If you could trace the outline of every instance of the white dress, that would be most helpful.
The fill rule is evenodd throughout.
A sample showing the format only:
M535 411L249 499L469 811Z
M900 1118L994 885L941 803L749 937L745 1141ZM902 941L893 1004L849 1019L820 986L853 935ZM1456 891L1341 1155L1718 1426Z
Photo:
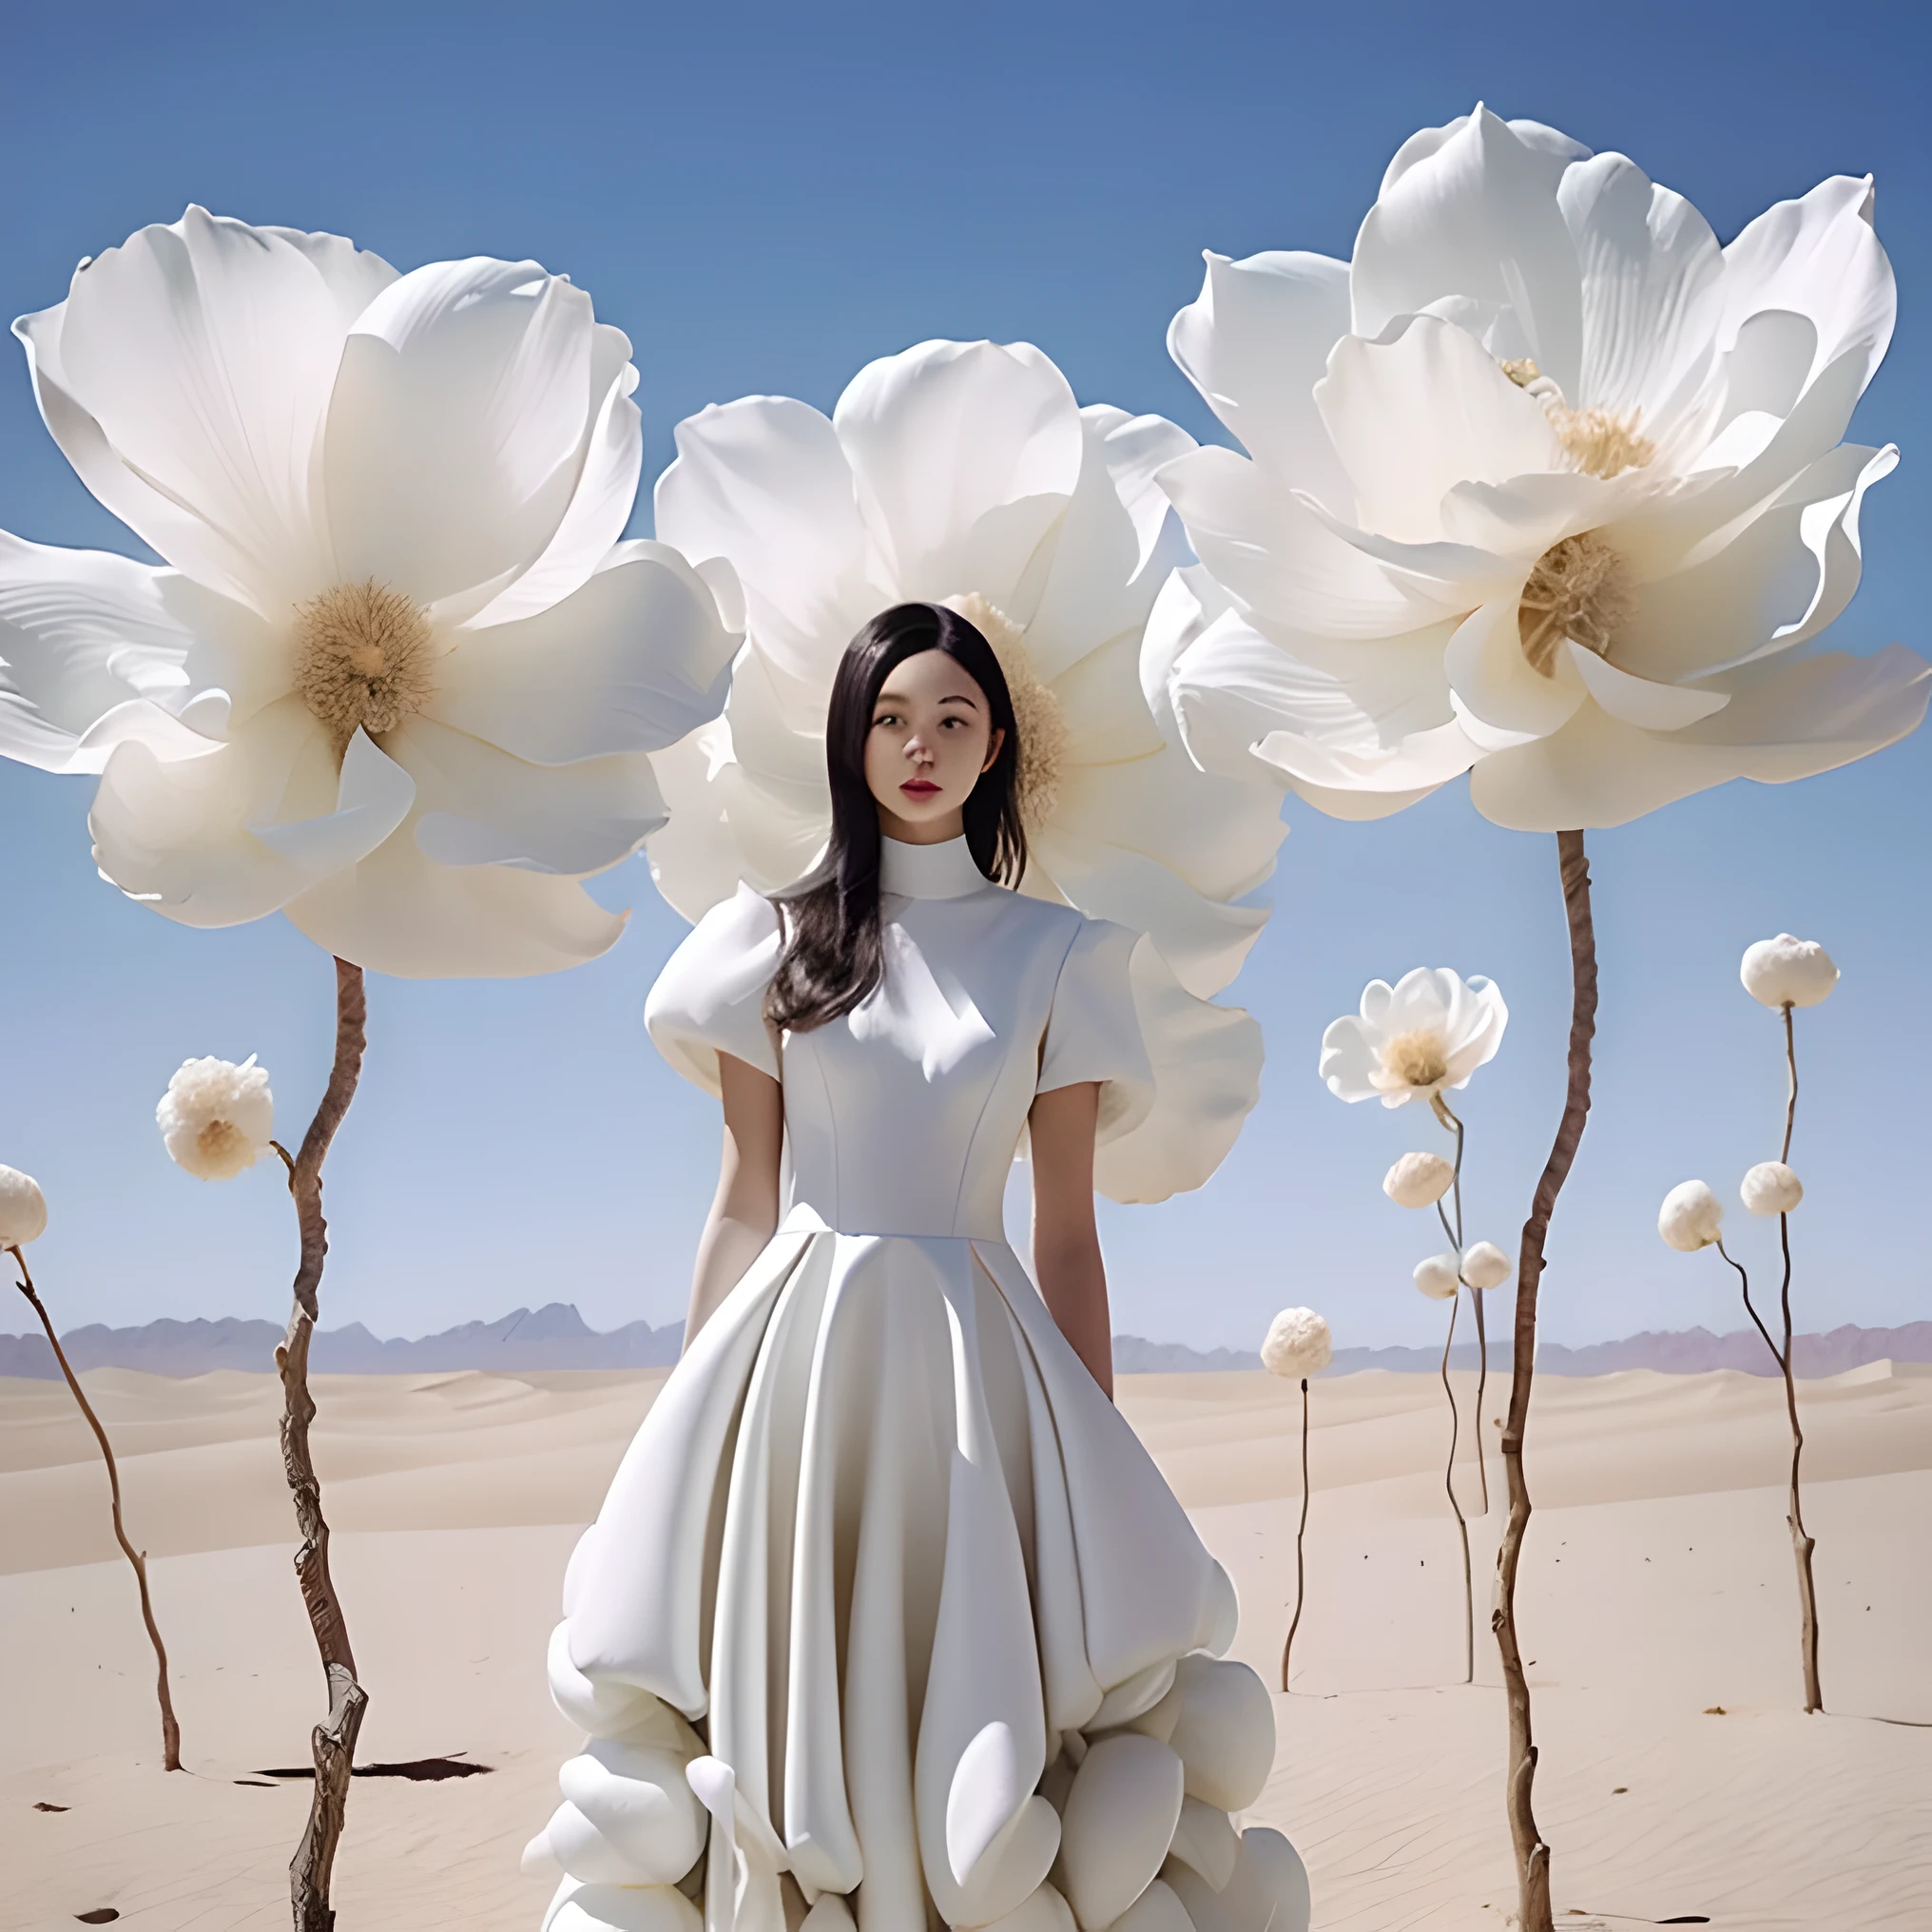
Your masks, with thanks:
M1004 1188L1036 1092L1099 1081L1101 1141L1131 1130L1154 1097L1127 974L1133 934L989 883L960 840L931 847L884 841L882 982L843 1020L778 1040L761 1015L782 938L772 904L746 889L705 917L667 964L646 1007L650 1034L675 1067L715 1092L720 1052L782 1078L786 1205L780 1229L667 1379L571 1561L549 1665L557 1702L591 1737L559 1777L566 1801L525 1857L566 1871L546 1924L555 1932L782 1932L807 1908L816 1932L900 1932L999 1924L1019 1932L1297 1932L1307 1923L1306 1877L1279 1833L1235 1830L1227 1814L1254 1802L1274 1757L1272 1704L1253 1671L1220 1659L1236 1629L1235 1594L1136 1438L1064 1339L1003 1232Z

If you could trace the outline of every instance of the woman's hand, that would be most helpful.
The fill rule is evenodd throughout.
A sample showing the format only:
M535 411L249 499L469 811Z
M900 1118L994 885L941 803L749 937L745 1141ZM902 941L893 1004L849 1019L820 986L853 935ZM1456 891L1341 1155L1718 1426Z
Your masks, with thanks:
M719 1186L699 1245L684 1342L686 1350L710 1316L747 1271L778 1226L780 1167L783 1127L782 1088L776 1079L729 1054L719 1054L724 1122Z
M1093 1163L1099 1084L1084 1082L1038 1094L1030 1112L1034 1195L1033 1260L1041 1295L1056 1323L1110 1400L1113 1389L1108 1291L1093 1210Z

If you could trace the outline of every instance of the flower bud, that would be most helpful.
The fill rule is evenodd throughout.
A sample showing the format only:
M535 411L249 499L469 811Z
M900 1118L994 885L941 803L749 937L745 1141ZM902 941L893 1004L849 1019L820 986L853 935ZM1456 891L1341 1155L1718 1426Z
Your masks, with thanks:
M1486 1241L1475 1244L1466 1250L1462 1262L1462 1278L1473 1288L1486 1290L1499 1287L1509 1280L1513 1271L1513 1265L1507 1255L1497 1246Z
M1327 1323L1312 1309L1297 1307L1282 1310L1272 1322L1261 1348L1262 1364L1271 1373L1290 1380L1311 1377L1328 1366L1332 1360L1332 1339Z
M14 1248L32 1242L44 1231L48 1219L46 1204L41 1188L31 1177L10 1167L0 1166L0 1250Z
M1399 1207L1412 1209L1428 1208L1440 1200L1453 1185L1456 1172L1449 1162L1437 1154L1420 1151L1405 1153L1389 1169L1382 1184L1383 1191Z
M1828 995L1840 978L1838 970L1822 944L1782 933L1775 938L1755 942L1745 951L1739 972L1744 988L1757 1000L1770 1008L1815 1006Z
M1460 1273L1459 1258L1453 1251L1428 1257L1413 1269L1414 1284L1425 1295L1433 1299L1442 1300L1455 1299L1460 1285Z
M1753 1166L1744 1177L1740 1188L1741 1199L1748 1210L1756 1216L1772 1217L1791 1212L1802 1201L1804 1188L1795 1172L1784 1162L1770 1161Z
M1722 1208L1710 1188L1700 1179L1682 1183L1668 1193L1657 1217L1660 1235L1671 1247L1685 1252L1695 1252L1719 1241L1721 1234Z
M228 1179L249 1169L268 1149L273 1130L273 1104L267 1072L251 1056L240 1065L213 1057L184 1061L157 1108L157 1120L169 1156L185 1170L204 1180Z

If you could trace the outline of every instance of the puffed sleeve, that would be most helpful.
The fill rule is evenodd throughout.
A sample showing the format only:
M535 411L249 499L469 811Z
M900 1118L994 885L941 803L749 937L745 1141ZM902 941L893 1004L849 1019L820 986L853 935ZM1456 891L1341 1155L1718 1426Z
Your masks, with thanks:
M1130 964L1138 936L1108 921L1083 919L1062 964L1046 1030L1036 1092L1042 1093L1084 1082L1101 1083L1096 1145L1100 1148L1130 1131L1148 1116L1154 1100L1153 1074L1135 1008Z
M645 1022L654 1044L676 1071L715 1095L721 1093L718 1054L725 1053L779 1079L778 1042L763 1017L763 998L782 950L780 918L770 900L743 884L735 895L707 912L670 957L650 992L645 1007Z

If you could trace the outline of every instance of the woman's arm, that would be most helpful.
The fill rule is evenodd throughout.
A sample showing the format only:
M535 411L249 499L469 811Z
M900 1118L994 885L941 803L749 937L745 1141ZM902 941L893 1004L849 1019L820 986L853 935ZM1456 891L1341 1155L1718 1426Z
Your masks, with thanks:
M1034 1265L1042 1296L1056 1323L1110 1400L1113 1389L1108 1291L1093 1211L1093 1164L1099 1083L1082 1082L1038 1094L1029 1114L1034 1177Z
M777 1227L781 1156L783 1127L782 1089L777 1080L728 1053L719 1055L724 1111L724 1131L719 1186L699 1245L684 1342L686 1350L710 1316L747 1271Z

